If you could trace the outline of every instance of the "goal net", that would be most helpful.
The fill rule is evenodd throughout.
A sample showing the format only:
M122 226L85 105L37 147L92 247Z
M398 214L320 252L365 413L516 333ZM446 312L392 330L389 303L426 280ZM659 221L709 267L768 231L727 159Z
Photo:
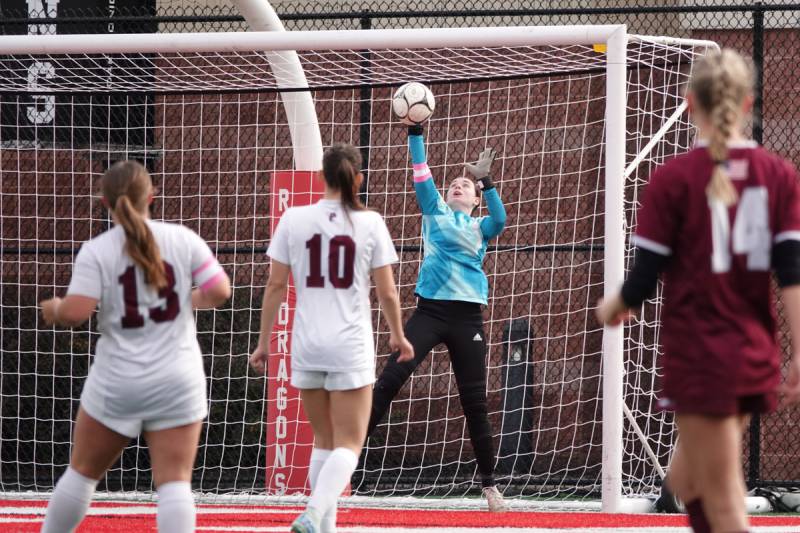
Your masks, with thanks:
M190 226L208 241L234 282L233 297L223 309L197 312L198 333L208 377L209 416L202 435L192 487L203 494L264 495L273 456L267 446L276 421L268 418L267 380L249 371L246 359L257 339L261 297L270 268L265 253L270 237L271 176L295 168L296 151L279 89L311 92L323 145L349 141L365 155L365 202L384 216L402 260L394 270L406 319L413 309L415 280L422 256L421 217L414 197L405 128L391 116L390 97L396 86L411 79L428 83L436 96L436 111L425 128L429 164L440 191L488 146L499 153L492 173L509 215L506 230L489 248L485 264L491 295L483 316L489 342L487 387L499 487L508 496L540 501L597 499L607 475L623 495L648 495L658 487L674 441L673 420L658 410L658 300L648 304L614 349L614 331L605 334L592 314L608 280L612 238L618 266L630 256L626 236L605 224L608 196L616 194L618 219L629 234L640 193L653 166L690 147L693 133L681 101L693 60L711 43L631 36L621 50L625 94L616 110L609 107L609 37L625 27L437 30L292 33L289 37L255 33L138 36L126 45L124 36L56 36L35 41L0 36L0 236L2 249L0 391L0 491L48 493L68 464L72 425L97 338L95 323L70 330L43 326L36 301L65 291L73 259L82 242L110 228L110 219L96 200L96 181L111 161L136 158L148 166L157 188L152 217ZM470 497L479 489L474 459L447 354L441 345L431 353L400 392L387 417L368 441L352 483L353 495ZM98 490L147 498L152 492L152 476L144 442L134 439L100 485ZM297 49L308 85L280 85L271 50ZM388 357L388 330L382 318L375 319L379 371ZM625 353L618 384L604 384L604 365L620 365ZM605 170L613 152L621 163L610 189ZM622 438L613 439L602 435L618 424ZM303 491L306 486L286 486L285 495Z

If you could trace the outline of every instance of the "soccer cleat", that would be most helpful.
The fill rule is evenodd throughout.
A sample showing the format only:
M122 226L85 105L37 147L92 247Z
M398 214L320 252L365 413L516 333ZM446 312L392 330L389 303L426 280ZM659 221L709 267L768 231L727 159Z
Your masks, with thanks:
M319 520L316 520L313 513L306 511L297 517L291 526L290 533L320 533L320 527Z
M320 533L337 533L336 522L336 508L331 509L325 514L320 522Z
M498 490L496 486L492 486L490 487L484 487L482 491L483 495L486 499L488 504L488 508L490 512L503 512L507 511L502 494Z
M686 512L686 509L682 502L671 492L666 483L662 485L659 497L655 503L655 508L656 512L673 513L682 513Z

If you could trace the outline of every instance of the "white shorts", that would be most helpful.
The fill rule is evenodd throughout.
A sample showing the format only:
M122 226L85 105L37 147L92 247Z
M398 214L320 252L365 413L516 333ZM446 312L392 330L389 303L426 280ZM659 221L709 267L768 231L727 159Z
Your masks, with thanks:
M298 389L324 389L330 391L353 390L375 383L375 369L370 369L353 372L336 372L292 370L291 379L291 385Z
M207 410L204 409L193 414L187 414L181 417L169 418L159 418L146 420L131 418L114 418L93 412L93 406L87 403L82 402L81 405L88 414L103 425L115 432L134 439L144 431L156 431L178 427L190 424L194 422L202 421L207 416Z
M132 438L136 437L143 431L155 431L177 427L203 420L208 414L205 378L201 375L194 375L190 372L158 381L148 380L132 380L128 383L110 383L108 379L100 373L90 371L81 395L81 406L93 418L113 431Z

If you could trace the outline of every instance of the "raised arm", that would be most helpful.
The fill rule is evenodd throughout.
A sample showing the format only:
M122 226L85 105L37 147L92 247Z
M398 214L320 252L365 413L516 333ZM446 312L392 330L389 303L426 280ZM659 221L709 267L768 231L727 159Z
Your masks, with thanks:
M480 154L477 162L473 164L468 164L464 167L476 180L477 185L483 192L488 207L489 215L481 220L480 225L483 234L485 238L490 239L499 235L505 227L506 219L506 212L504 206L494 185L490 176L490 168L496 154L493 149L488 148Z
M445 212L443 199L434 185L431 172L427 164L426 157L423 134L423 127L419 125L408 127L408 145L412 160L415 192L416 192L417 200L421 210L424 215L441 214Z
M497 191L493 186L490 190L485 191L485 196L488 208L489 215L481 220L481 228L482 232L487 239L493 238L499 235L505 227L506 219L506 211Z

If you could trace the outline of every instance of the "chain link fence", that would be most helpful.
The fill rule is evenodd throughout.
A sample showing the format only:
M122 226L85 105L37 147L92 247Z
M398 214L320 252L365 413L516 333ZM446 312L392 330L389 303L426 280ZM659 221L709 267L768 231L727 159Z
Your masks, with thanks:
M586 10L579 1L542 2L540 7L521 9L518 2L491 1L459 2L275 2L275 6L288 30L495 26L626 23L631 33L707 39L738 50L753 59L758 79L751 135L761 144L800 165L800 36L800 4L780 4L773 2L754 5L712 0L683 5L665 1L641 2L636 6L621 0L608 0ZM0 3L0 34L64 33L244 31L248 28L233 6L181 1L96 3L61 1L56 13L30 8L25 0L11 0ZM770 416L754 419L746 438L745 469L749 486L800 486L800 442L797 438L799 409L786 408ZM240 427L228 427L218 443L205 446L203 454L219 456L219 477L204 481L208 487L225 485L225 473L240 466L241 456L224 457L227 447L248 438L255 441L263 437L256 429L257 419L243 421ZM27 448L24 439L17 442L2 441L3 477L20 479L18 488L25 489L25 477L55 476L54 471L31 470L31 474L20 475L20 465L35 464L36 452ZM3 423L13 435L15 420L33 415L20 413L16 397L34 394L77 397L73 391L22 390L19 381L3 381ZM21 361L13 354L38 348L36 343L21 348L18 339L4 331L2 371L9 374L20 371ZM250 314L234 310L222 324L216 323L197 327L204 331L252 330ZM120 474L128 468L148 468L145 455L124 456L118 481L108 479L108 489L131 489ZM261 390L243 378L241 391L232 394L243 399L243 403L218 404L219 409L237 409L246 402L258 402ZM36 441L51 441L62 456L56 464L66 464L69 435L38 435ZM21 317L8 315L7 310L19 305L5 290L3 323L18 324ZM86 360L66 364L62 371L75 375L85 375ZM246 475L248 483L257 484L259 458L254 456ZM3 263L18 261L19 251L2 248ZM78 341L88 353L94 337L77 335ZM71 418L71 413L37 413L46 418ZM224 358L225 346L214 346L205 352L217 354ZM246 306L256 307L261 295L252 293ZM40 371L53 373L57 363L53 360ZM52 350L52 339L38 346ZM75 349L75 338L64 340ZM70 256L64 256L58 260L69 264ZM210 333L202 342L213 343ZM31 431L48 431L44 425ZM242 375L246 369L238 368L235 373ZM265 239L254 243L263 248ZM211 314L199 319L211 321ZM57 453L41 449L39 453Z

